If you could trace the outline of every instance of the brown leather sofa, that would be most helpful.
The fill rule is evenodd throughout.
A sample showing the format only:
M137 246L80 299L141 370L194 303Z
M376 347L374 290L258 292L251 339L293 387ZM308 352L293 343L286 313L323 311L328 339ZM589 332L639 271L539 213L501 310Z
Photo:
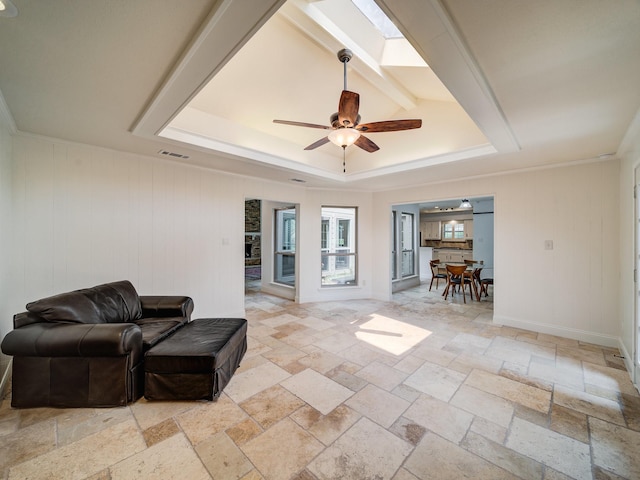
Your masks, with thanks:
M193 309L192 298L184 296L139 296L130 281L119 281L49 297L27 304L27 311L14 316L14 329L5 336L1 346L3 353L13 356L12 377L12 406L17 408L50 406L55 407L100 407L123 406L140 398L144 392L144 355L146 351L189 322Z

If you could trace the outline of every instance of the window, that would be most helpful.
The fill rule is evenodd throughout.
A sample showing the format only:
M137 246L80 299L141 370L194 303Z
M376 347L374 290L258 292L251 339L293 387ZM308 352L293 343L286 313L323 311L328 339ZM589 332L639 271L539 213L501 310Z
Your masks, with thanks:
M396 280L409 277L416 275L417 266L416 263L418 256L417 247L415 214L392 209L392 221L391 258L392 280Z
M355 285L357 278L356 228L357 212L356 207L324 207L321 212L321 265L322 275L321 286Z
M444 224L443 229L443 240L465 240L464 229L464 223L452 221Z
M275 209L275 249L274 282L281 283L286 285L295 286L296 221L296 212L295 208Z
M392 245L391 260L392 258L391 266L392 280L396 280L398 278L397 269L397 245L398 241L397 224L397 212L393 209L391 218L392 224L391 228L392 232Z
M401 275L403 278L409 276L414 275L415 271L414 237L414 215L409 213L402 213L401 218L401 236L402 258L402 268Z

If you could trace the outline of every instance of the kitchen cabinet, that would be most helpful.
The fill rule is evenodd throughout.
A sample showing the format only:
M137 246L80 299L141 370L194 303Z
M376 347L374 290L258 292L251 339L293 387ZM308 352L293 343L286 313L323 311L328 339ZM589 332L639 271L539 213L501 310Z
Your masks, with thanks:
M472 259L472 250L454 250L438 249L434 249L433 254L433 258L436 259L436 258L442 263L463 263L467 259Z
M473 240L473 220L465 220L464 223L464 230L465 240Z
M430 221L428 222L422 222L421 224L422 240L441 240L441 221Z

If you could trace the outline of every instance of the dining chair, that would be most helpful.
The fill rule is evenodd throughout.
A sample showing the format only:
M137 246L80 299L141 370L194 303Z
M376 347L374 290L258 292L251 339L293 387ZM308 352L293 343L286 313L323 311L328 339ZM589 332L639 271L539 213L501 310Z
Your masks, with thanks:
M454 265L446 264L447 276L447 285L443 294L446 300L448 297L450 287L452 295L453 295L457 286L462 290L464 303L466 303L465 286L471 282L471 277L463 275L467 267L466 265Z
M482 278L480 281L481 288L480 291L480 297L484 291L485 297L488 297L488 286L490 285L494 286L494 279L492 278Z
M431 291L434 280L435 278L436 284L436 289L438 288L440 279L446 280L447 279L447 275L443 273L439 273L438 270L437 266L440 262L437 260L431 260L430 262L430 266L432 274L431 282L430 284L429 291Z
M471 274L473 285L473 289L475 292L476 296L476 300L480 301L481 291L482 293L481 279L480 275L483 269L483 267L479 267L474 269Z

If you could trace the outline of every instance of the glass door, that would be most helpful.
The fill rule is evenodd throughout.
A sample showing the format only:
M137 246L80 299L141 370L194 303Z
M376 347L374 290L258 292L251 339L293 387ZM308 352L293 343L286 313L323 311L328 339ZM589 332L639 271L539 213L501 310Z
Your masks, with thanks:
M275 227L274 252L274 282L291 286L295 286L295 266L296 244L296 211L295 207L288 207L274 210L275 217L274 222Z

